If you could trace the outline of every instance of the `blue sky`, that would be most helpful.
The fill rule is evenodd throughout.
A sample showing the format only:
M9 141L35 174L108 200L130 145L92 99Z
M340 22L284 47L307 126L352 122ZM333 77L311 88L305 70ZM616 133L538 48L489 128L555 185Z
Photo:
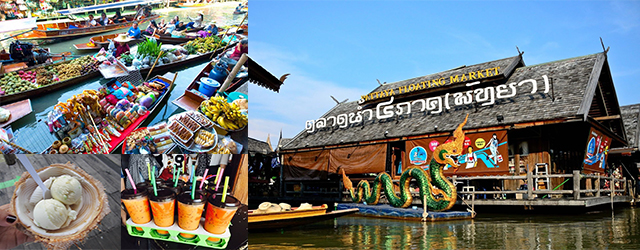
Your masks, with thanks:
M255 85L250 86L250 114L249 136L264 141L269 133L275 147L281 129L285 138L291 138L304 129L305 120L316 119L335 105L330 95L341 101L347 98L352 102L378 86L377 79L383 82L393 82L438 72L464 65L470 65L517 55L516 45L523 51L525 64L531 65L601 52L600 36L610 48L608 57L620 105L640 104L640 1L495 1L347 1L268 1L252 0L251 5L250 56L277 77L286 73L291 73L278 94Z

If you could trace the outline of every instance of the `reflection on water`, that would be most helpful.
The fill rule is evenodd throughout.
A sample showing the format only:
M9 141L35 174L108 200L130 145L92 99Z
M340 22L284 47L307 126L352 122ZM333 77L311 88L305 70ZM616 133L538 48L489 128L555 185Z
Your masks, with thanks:
M355 216L345 217L297 228L266 232L250 233L249 241L251 249L424 249L592 249L618 249L622 248L633 249L640 249L639 208L625 208L616 211L615 216L608 212L574 215L510 215L488 214L480 215L474 220L423 223L423 222L368 218Z

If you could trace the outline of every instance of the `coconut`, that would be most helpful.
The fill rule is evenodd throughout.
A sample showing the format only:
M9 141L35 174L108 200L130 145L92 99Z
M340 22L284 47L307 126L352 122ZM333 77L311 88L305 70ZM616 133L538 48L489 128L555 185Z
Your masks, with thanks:
M76 219L58 230L46 230L35 225L32 218L33 206L29 201L35 189L39 188L28 172L23 173L19 181L15 183L16 188L11 200L11 212L16 215L18 222L15 227L42 244L49 249L66 249L75 243L80 241L87 237L89 232L98 227L98 223L110 212L108 201L103 185L99 181L88 175L85 171L70 163L64 164L53 164L37 171L41 179L46 180L54 177L58 177L66 174L76 178L80 183L83 189L82 200L92 202L83 202L68 207L77 212Z

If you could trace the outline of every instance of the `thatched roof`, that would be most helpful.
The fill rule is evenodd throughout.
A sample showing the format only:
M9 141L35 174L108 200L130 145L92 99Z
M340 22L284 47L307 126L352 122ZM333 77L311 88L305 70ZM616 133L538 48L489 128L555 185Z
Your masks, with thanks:
M421 112L415 111L410 114L394 115L389 118L376 120L374 114L374 119L352 124L343 129L336 126L323 128L310 133L305 130L301 132L282 148L287 150L340 144L428 134L446 131L453 131L457 125L464 120L465 115L469 114L469 120L464 129L469 129L547 120L568 119L586 119L592 103L603 67L606 63L606 55L601 53L535 65L515 68L505 79L482 83L463 90L479 89L493 86L520 82L530 79L536 79L538 90L531 95L532 84L523 84L517 87L517 96L496 100L495 104L483 106L481 102L455 106L450 98L451 107L437 114L427 111ZM356 101L339 104L325 114L323 118L349 113L357 112L358 104ZM520 56L503 59L493 62L502 65L514 65L514 61L520 61ZM431 95L427 93L419 98L423 99L436 96L444 96L443 91L435 89ZM543 75L548 76L550 88L546 94L542 89L544 85ZM412 110L420 110L420 105L413 103ZM478 64L477 68L488 67L488 64ZM397 87L400 83L385 84ZM502 121L497 120L498 116L504 117ZM460 92L459 88L450 93ZM375 115L376 107L366 107L373 108ZM437 75L447 75L441 72ZM392 104L407 100L401 100ZM617 106L613 110L619 110ZM428 77L410 79L420 79Z
M263 141L262 141L249 137L248 140L248 150L250 153L269 154L273 152L268 143Z

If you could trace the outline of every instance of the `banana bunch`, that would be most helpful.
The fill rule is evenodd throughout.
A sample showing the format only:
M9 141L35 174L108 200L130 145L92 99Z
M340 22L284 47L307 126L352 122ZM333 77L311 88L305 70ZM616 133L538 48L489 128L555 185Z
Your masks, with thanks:
M200 111L204 114L210 119L222 127L227 130L237 130L245 127L248 123L248 117L241 113L239 105L234 104L229 104L226 98L220 96L216 96L202 102L200 106Z

